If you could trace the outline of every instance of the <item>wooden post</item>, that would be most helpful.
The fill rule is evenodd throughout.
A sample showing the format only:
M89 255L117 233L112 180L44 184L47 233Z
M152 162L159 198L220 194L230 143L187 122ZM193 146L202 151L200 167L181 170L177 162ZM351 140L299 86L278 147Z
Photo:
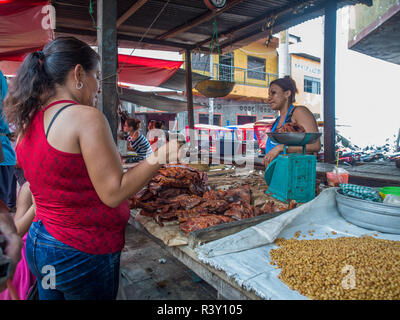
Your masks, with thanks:
M329 0L325 8L324 37L324 64L323 91L324 119L324 161L329 163L335 161L335 74L336 42L336 34L337 4L336 0Z
M118 52L117 41L116 21L117 19L117 0L97 0L97 19L98 29L97 33L98 45L98 52L101 58L101 76L103 80L101 84L101 93L99 98L98 107L105 115L109 123L113 137L115 142L117 142L118 118L117 112L118 108L117 79Z

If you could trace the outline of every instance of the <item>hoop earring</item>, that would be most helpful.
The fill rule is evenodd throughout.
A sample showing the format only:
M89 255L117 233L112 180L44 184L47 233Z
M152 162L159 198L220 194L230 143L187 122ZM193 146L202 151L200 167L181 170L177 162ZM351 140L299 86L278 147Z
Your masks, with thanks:
M83 83L81 82L77 82L75 86L77 90L78 89L79 90L83 88Z

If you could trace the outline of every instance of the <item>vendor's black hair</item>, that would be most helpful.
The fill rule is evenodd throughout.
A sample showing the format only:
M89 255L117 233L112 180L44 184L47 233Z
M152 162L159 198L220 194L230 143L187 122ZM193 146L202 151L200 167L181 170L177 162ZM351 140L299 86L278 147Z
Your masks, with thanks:
M296 102L295 101L295 96L298 92L295 81L289 76L284 76L283 78L279 78L275 80L270 83L270 86L274 84L279 86L283 91L291 91L291 95L289 99L290 103Z

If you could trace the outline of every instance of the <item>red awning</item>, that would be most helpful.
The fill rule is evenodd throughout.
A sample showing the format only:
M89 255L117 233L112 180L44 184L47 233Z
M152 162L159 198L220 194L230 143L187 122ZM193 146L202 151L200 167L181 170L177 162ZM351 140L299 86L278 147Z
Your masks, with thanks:
M184 61L174 61L157 59L140 57L123 55L118 55L119 64L122 69L117 80L120 82L131 84L151 86L157 87L169 79L173 75L175 74ZM23 55L17 56L18 55L2 58L0 58L0 70L6 75L15 75L18 68L22 62L24 57L27 53Z
M6 0L0 0L0 60L17 61L21 59L25 54L34 51L39 50L48 42L53 38L53 31L48 23L49 19L49 12L44 6L48 5L50 1Z
M15 75L18 68L26 55L32 52L39 50L53 38L53 32L49 25L49 12L45 6L49 4L49 1L16 0L0 0L0 68L5 75ZM169 79L182 65L183 61L173 61L141 57L125 55L118 55L119 73L118 81L130 84L153 86L157 87Z
M118 54L118 62L121 69L122 66L118 81L133 84L151 86L157 87L169 79L173 75L175 74L184 61L174 61L132 56Z

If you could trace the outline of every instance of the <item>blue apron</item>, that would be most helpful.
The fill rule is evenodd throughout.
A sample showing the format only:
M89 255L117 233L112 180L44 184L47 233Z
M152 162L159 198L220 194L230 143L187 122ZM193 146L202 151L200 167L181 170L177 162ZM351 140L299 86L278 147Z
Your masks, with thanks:
M265 154L267 154L271 149L280 144L274 142L268 137L265 149ZM294 106L292 105L291 105L286 115L283 123L282 126L286 123L291 121L291 117L294 110ZM272 128L271 131L271 132L275 132L275 131L280 119L280 116L278 116L278 117L274 123ZM288 120L288 115L289 117L289 121ZM283 152L279 153L282 154ZM293 108L293 112L292 110Z

